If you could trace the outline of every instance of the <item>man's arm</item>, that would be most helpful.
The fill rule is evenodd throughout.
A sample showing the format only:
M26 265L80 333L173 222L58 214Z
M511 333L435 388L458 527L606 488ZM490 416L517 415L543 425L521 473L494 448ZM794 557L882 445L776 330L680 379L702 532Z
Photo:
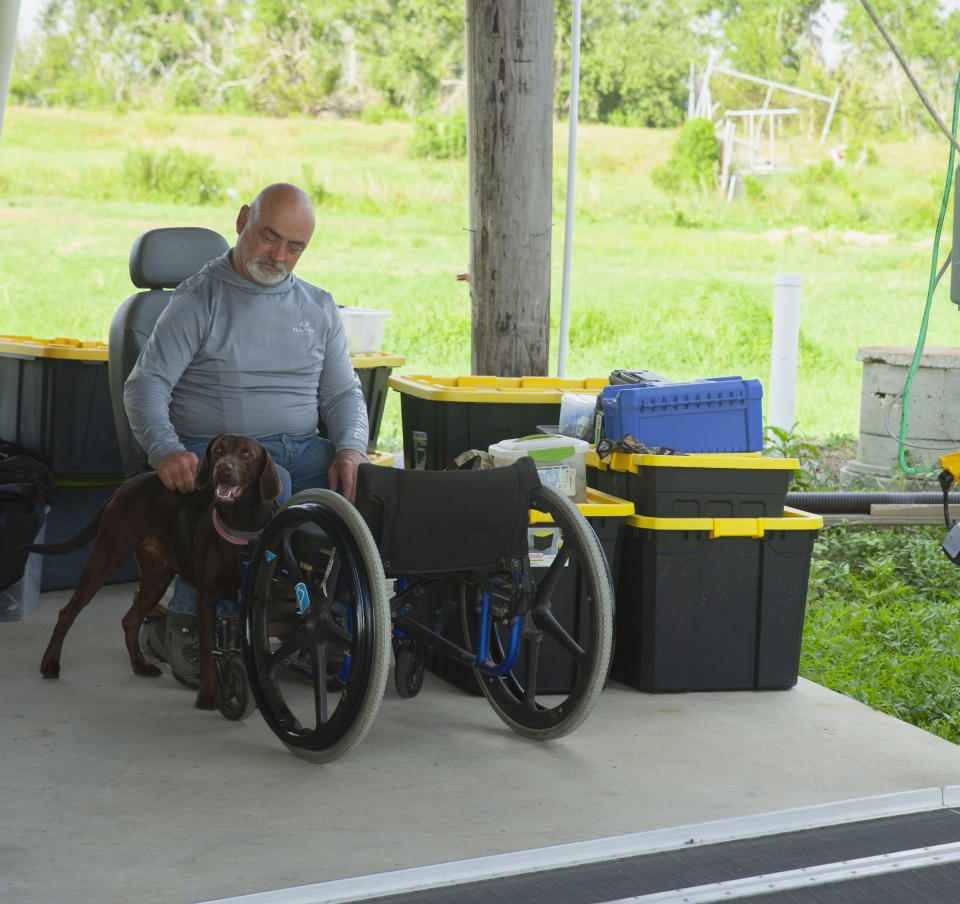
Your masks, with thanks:
M365 459L369 433L366 405L358 378L349 355L346 335L338 314L326 338L324 353L323 369L319 378L317 394L319 413L327 428L328 435L338 452L348 449L356 451Z
M168 488L186 492L193 489L193 477L197 462L196 456L185 450L170 418L170 403L173 390L200 345L203 327L199 304L188 296L179 296L176 292L158 319L153 330L124 386L124 404L133 434L147 454L148 460Z

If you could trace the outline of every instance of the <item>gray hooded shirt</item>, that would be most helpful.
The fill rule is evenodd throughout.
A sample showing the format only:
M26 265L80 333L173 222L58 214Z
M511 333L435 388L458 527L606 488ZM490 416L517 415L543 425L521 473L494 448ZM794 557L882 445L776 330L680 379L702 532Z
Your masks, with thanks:
M331 294L298 279L293 273L276 286L262 287L236 274L226 252L179 285L158 320L124 387L124 403L133 432L152 464L189 441L207 439L224 431L261 437L284 433L300 436L315 434L321 417L337 450L353 449L366 455L368 420L360 384L350 360L339 310Z

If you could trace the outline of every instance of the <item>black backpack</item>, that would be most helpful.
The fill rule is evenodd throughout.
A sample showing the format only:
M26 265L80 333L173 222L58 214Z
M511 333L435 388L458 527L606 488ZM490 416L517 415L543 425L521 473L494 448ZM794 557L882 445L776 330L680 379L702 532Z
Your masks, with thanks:
M22 546L32 543L44 524L46 505L60 497L56 482L49 468L28 450L14 443L0 440L0 591L16 583L23 575L28 553Z

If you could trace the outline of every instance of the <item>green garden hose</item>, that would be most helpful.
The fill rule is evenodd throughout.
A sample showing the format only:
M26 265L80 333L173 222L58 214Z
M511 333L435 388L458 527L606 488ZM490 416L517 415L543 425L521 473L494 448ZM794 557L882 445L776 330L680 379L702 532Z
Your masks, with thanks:
M955 147L951 141L945 187L935 234L926 302L917 343L905 383L902 398L898 464L901 470L906 474L931 473L941 470L939 468L925 467L914 468L907 465L905 461L907 420L909 391L924 347L933 295L937 284L937 262L941 233L953 179ZM955 90L951 134L955 137L957 132L958 110L960 106L960 76L959 74ZM952 249L951 254L960 254L960 249Z

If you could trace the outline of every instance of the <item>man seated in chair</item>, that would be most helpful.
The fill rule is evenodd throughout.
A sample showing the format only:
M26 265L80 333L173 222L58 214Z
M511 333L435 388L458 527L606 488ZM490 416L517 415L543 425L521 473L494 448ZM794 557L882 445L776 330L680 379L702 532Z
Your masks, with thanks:
M307 487L330 487L354 501L358 465L367 459L368 425L365 401L350 359L338 307L329 293L297 278L292 272L314 233L314 208L304 190L285 182L269 185L238 212L236 246L179 285L158 320L124 386L124 403L132 431L167 489L192 492L198 460L210 438L222 432L252 435L269 451L279 469L284 488L281 500ZM150 654L166 660L181 682L196 683L196 598L194 589L178 578L166 617L151 624L140 636ZM317 433L321 416L329 438Z

